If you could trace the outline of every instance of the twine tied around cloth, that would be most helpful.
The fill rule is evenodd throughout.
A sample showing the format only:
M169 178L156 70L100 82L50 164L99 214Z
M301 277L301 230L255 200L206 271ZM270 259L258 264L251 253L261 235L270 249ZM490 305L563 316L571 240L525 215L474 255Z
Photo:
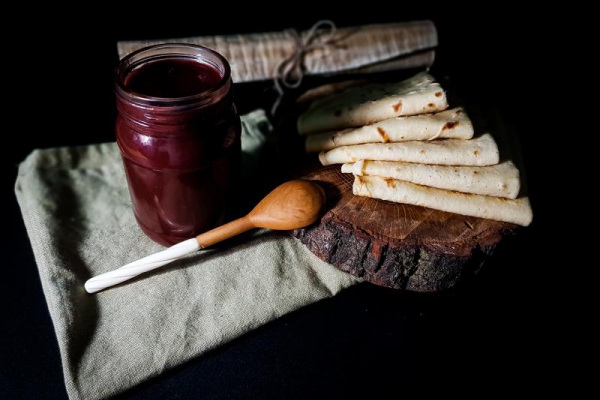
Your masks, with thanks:
M317 49L322 49L334 44L340 38L336 38L337 28L334 22L330 20L320 20L313 25L304 38L294 29L285 30L291 35L294 40L295 49L289 56L281 60L276 66L274 76L274 85L278 95L271 110L271 114L274 115L276 110L281 102L284 95L284 88L293 89L298 88L302 82L304 74L303 62L305 55ZM328 31L320 32L319 29L328 27Z

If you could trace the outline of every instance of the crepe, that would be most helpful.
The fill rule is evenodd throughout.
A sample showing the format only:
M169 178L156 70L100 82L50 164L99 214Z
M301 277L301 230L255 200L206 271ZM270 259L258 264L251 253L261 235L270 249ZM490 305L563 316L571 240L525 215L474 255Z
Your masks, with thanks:
M416 140L429 140L445 138L471 139L474 133L473 126L470 119L461 107L436 113L392 118L354 129L352 128L340 131L314 134L307 137L305 143L306 152L317 152L327 150L346 145L351 145L367 143L383 143Z
M331 150L319 153L319 159L322 165L341 164L365 160L394 161L440 165L454 165L477 166L493 165L499 163L499 153L497 144L491 134L487 133L469 140L455 139L448 139L428 141L412 141L393 143L371 143L337 147Z
M427 72L422 72L412 77L397 83L377 83L350 88L321 99L315 100L307 110L299 116L297 123L297 130L302 135L312 134L318 132L342 130L347 128L358 127L396 117L429 113L445 110L448 106L446 94L440 84Z
M469 216L508 222L524 226L528 226L531 222L533 217L529 198L524 196L514 199L463 193L420 185L400 180L375 176L355 176L353 187L353 194L357 195L400 203L427 207L438 210Z
M334 82L321 85L311 89L309 89L302 94L296 99L296 103L312 105L316 104L316 100L338 93L349 88L372 83L366 79L353 79L339 82Z
M347 163L342 165L341 172L361 176L376 176L401 180L427 186L461 192L516 199L520 190L520 176L519 171L512 161L505 161L496 165L480 167L476 166L449 166L420 164L400 162L378 161L368 161L362 160L355 163Z

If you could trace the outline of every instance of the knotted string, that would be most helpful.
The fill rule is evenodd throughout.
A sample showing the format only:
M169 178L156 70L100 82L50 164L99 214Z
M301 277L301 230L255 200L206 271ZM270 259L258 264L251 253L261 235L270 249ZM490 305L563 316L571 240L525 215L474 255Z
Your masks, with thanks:
M271 113L273 115L281 102L285 92L284 88L293 89L297 88L301 85L304 74L304 66L303 64L305 56L313 50L325 48L335 43L338 39L336 36L337 29L335 23L330 20L320 20L313 25L304 38L295 29L285 30L291 35L294 40L294 50L288 57L281 60L276 67L274 77L274 86L278 96L273 105ZM318 32L322 27L328 28L327 32Z

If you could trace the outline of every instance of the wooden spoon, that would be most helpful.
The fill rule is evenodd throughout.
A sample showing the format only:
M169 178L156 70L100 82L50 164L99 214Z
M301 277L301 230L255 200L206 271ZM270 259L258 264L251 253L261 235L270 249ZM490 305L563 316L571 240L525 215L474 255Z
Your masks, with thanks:
M282 184L276 188L261 200L247 215L170 247L164 250L123 266L117 269L97 276L86 281L85 288L88 293L94 293L132 278L142 273L155 269L182 257L192 252L203 249L242 233L254 228L263 228L275 230L291 230L301 228L316 222L325 202L325 195L323 189L316 183L306 180L293 180Z

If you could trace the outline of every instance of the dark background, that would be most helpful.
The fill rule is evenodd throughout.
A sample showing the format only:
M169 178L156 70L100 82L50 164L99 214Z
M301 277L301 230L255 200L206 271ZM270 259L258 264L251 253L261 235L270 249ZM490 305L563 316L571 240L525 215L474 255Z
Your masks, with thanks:
M167 7L147 15L104 6L83 11L71 8L69 17L52 17L40 25L23 20L9 44L4 70L8 70L3 142L2 195L10 224L3 232L4 257L0 269L0 399L66 399L58 349L32 252L13 191L18 165L33 149L114 141L112 126L115 114L112 89L112 71L117 61L116 44L117 40L152 39L307 28L320 19L333 19L340 27L369 23L432 19L438 28L439 44L434 69L449 77L468 99L498 109L506 123L513 127L521 143L534 215L533 224L503 244L475 282L455 292L438 296L422 296L362 283L336 296L294 312L135 388L121 396L128 399L201 398L397 398L406 393L502 394L542 391L547 378L536 378L531 374L551 368L553 357L540 339L549 333L541 330L552 289L539 280L545 266L536 255L542 253L538 237L550 227L538 179L543 173L545 156L536 148L541 136L530 116L537 108L530 92L522 93L524 81L533 93L544 85L531 77L531 66L541 64L546 37L531 25L538 18L510 8L484 4L466 14L457 3L440 8L400 5L394 10L349 7L336 13L320 12L320 6L287 4L265 16L227 4L207 13ZM255 109L252 93L256 91L269 98L269 83L261 85L238 85L240 111ZM26 31L32 39L20 40Z

